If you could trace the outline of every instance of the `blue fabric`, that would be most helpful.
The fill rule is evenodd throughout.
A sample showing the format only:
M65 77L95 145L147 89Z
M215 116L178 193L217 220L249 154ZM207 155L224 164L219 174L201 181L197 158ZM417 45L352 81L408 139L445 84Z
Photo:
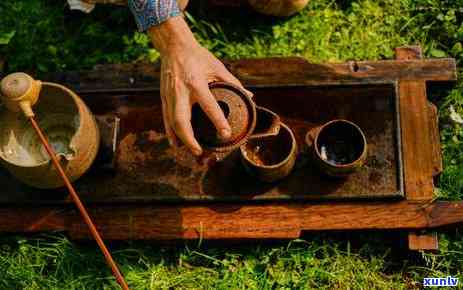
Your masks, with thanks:
M139 31L145 31L153 26L158 25L172 17L180 15L181 12L177 4L177 0L129 0L128 4L129 4L130 9L134 15Z

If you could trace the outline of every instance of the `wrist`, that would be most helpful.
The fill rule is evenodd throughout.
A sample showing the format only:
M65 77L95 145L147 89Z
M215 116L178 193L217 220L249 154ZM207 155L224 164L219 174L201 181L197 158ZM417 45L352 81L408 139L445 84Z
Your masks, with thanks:
M174 53L178 51L187 51L196 48L200 46L184 19L180 16L176 16L171 18L164 22L159 25L154 26L149 29L148 32L153 44L159 51L162 55L168 55Z

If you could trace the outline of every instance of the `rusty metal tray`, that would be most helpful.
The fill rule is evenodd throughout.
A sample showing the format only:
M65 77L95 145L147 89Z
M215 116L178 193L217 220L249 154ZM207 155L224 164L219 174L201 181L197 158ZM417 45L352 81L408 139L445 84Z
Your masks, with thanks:
M75 184L86 202L106 203L200 201L296 200L400 198L404 196L397 86L395 82L363 85L355 84L316 86L255 86L250 88L255 94L255 102L278 113L295 134L298 143L299 153L295 168L291 175L282 181L270 184L260 182L247 175L240 162L238 152L233 153L225 160L210 167L198 164L194 158L184 150L175 151L170 148L163 132L161 110L157 90L150 89L127 92L117 91L79 92L99 120L104 142L116 136L114 153L109 142L102 144L98 159L90 171ZM335 118L349 119L359 125L365 132L369 148L366 166L361 171L343 179L330 178L322 175L311 160L303 142L306 131ZM1 186L0 203L42 204L67 202L65 190L38 190L21 184L15 180L4 170L0 168L0 182ZM120 124L118 131L113 131L115 119Z

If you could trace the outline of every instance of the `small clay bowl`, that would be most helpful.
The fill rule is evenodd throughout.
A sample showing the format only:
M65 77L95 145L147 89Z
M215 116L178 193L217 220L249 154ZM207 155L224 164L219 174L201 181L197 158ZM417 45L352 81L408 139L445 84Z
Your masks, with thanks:
M284 178L289 175L295 164L297 153L297 145L294 134L288 126L280 122L279 134L275 136L268 136L261 138L255 138L251 139L246 143L240 147L242 163L248 172L259 179L266 182L273 182Z
M315 161L323 172L329 176L344 177L360 169L363 165L367 156L367 143L365 135L359 126L349 121L340 119L331 121L309 132L306 136L306 144L311 145Z

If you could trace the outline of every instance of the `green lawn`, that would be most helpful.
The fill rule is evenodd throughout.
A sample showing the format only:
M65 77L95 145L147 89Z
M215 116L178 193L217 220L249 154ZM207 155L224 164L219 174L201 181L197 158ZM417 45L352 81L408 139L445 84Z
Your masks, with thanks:
M423 277L456 276L463 280L463 235L457 230L441 233L441 250L436 254L412 253L406 251L405 235L398 233L372 233L316 234L291 242L239 244L226 246L213 243L165 245L150 243L121 243L112 245L115 257L133 289L183 288L221 288L284 289L303 288L388 289L417 288ZM299 55L315 62L393 58L394 47L409 44L421 44L427 57L455 57L461 66L463 59L463 0L344 0L338 1L312 0L310 5L297 16L282 20L256 16L251 13L243 16L233 10L222 13L206 11L199 4L191 8L189 19L198 38L219 57L228 58ZM159 55L150 46L147 36L136 32L132 17L127 9L100 7L90 15L69 12L63 1L41 0L2 0L0 4L0 56L8 59L7 71L25 70L39 76L48 71L91 68L94 64L125 62L141 60L156 61ZM59 233L39 236L5 236L0 238L0 289L118 289L94 243L72 243ZM463 200L463 126L451 119L450 108L463 116L463 75L460 69L458 85L439 101L441 129L445 168L436 192L439 198L449 200Z

